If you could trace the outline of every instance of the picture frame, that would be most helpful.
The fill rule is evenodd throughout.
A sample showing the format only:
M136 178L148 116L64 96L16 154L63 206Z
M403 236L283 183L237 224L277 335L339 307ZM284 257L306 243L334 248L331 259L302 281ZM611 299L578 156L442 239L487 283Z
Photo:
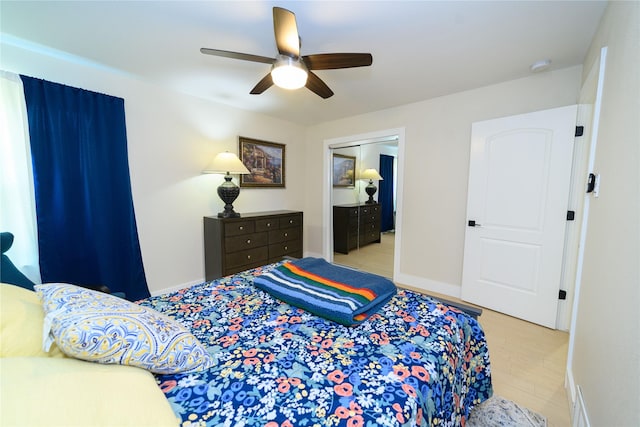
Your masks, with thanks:
M240 187L267 188L285 188L285 145L277 143L265 141L243 137L239 137L239 158L244 165L249 170L250 174L240 174Z
M337 154L333 154L333 187L355 187L356 156L352 156Z

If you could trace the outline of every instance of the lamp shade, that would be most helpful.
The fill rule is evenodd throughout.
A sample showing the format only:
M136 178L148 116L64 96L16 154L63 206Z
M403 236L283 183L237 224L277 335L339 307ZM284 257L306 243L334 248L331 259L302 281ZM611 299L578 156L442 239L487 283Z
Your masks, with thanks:
M383 180L383 179L377 171L377 170L372 168L370 169L365 169L365 170L361 172L360 177L361 180Z
M233 174L249 174L250 172L235 154L227 151L217 154L207 169L202 172L204 173Z

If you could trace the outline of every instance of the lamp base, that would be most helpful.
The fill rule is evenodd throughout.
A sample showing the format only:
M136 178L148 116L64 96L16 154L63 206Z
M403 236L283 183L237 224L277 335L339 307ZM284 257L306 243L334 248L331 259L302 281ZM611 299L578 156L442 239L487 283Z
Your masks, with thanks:
M218 218L235 218L240 217L240 214L234 211L232 204L238 196L240 192L240 188L231 181L232 177L228 174L224 176L225 182L220 185L217 189L217 192L220 198L225 204L223 212L218 213Z
M225 207L225 211L221 212L218 213L217 217L220 218L237 218L241 217L241 215L233 210L233 208L231 208L228 212Z
M364 203L367 204L373 204L377 202L373 199L373 195L377 192L377 187L374 185L372 180L371 179L369 183L365 188L365 192L369 195L369 199Z

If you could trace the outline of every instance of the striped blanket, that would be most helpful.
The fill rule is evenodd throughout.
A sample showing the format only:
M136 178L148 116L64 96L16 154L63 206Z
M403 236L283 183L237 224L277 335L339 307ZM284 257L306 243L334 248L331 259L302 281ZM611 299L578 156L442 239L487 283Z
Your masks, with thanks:
M255 278L254 285L270 294L281 301L308 311L314 314L347 326L352 326L360 324L377 311L396 294L396 287L390 280L377 275L334 265L320 258L303 258L280 266Z

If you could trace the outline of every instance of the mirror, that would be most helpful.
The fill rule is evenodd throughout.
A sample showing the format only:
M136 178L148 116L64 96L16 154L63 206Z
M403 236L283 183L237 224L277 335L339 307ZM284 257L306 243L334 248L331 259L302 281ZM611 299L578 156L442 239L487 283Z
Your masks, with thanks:
M344 265L388 277L393 278L395 235L395 221L397 162L398 149L397 140L389 141L355 142L347 146L331 148L333 169L332 180L333 237L333 262Z

